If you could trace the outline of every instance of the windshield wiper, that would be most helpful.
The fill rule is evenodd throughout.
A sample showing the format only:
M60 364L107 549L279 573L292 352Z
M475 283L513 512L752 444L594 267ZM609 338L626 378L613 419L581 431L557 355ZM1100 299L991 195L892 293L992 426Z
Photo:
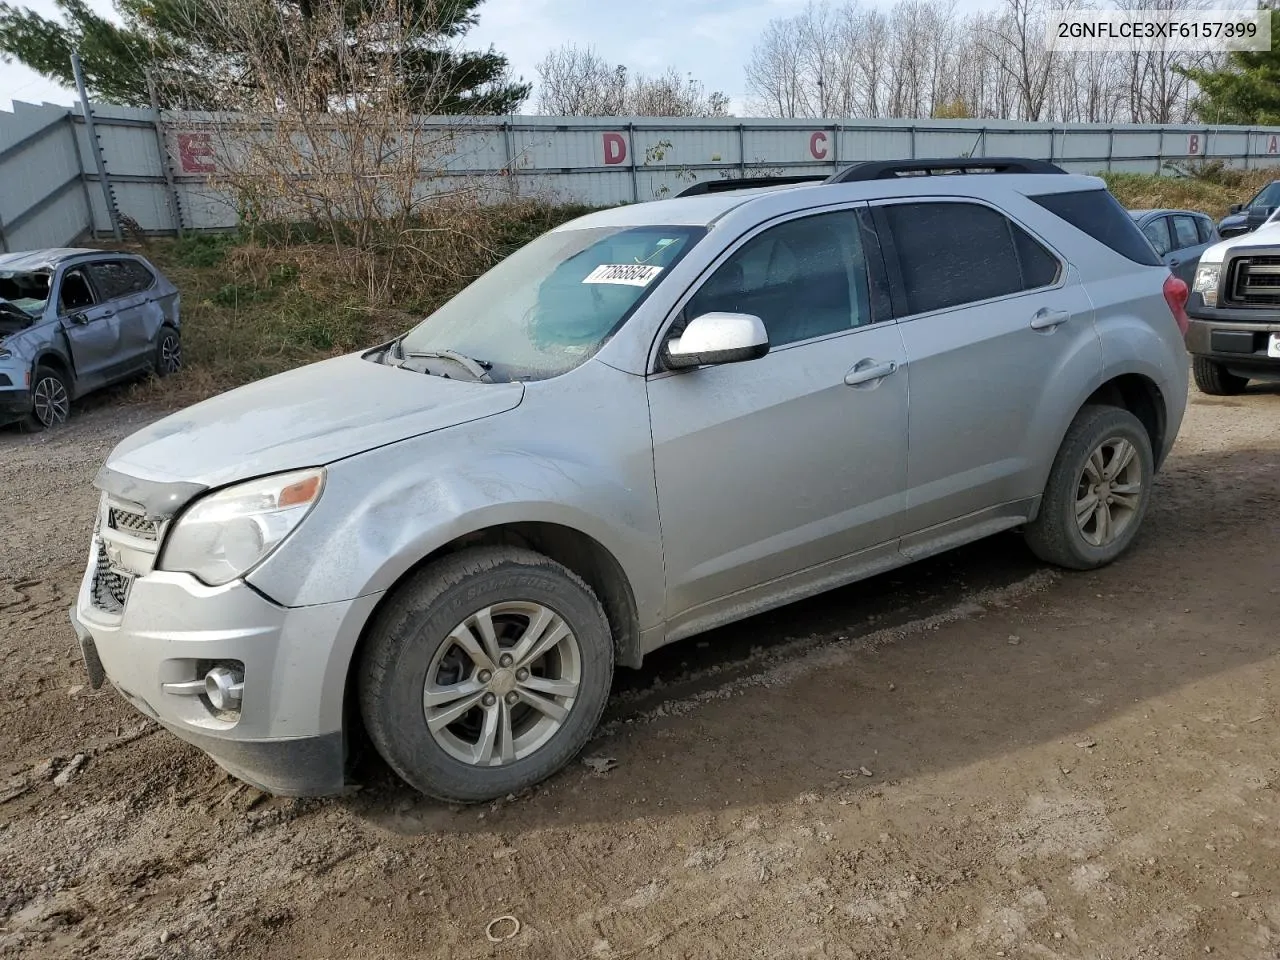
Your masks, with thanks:
M428 351L417 351L405 352L402 343L397 342L397 353L402 360L417 359L446 359L458 364L463 367L477 380L484 380L488 378L488 372L492 367L492 363L487 361L471 357L449 349L443 349Z

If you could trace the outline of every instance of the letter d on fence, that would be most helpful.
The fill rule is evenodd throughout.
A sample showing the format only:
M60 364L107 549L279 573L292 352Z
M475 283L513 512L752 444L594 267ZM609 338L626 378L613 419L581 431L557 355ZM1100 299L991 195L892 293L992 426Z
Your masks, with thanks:
M620 133L608 132L602 135L605 165L615 165L624 163L627 156L627 145L626 140Z

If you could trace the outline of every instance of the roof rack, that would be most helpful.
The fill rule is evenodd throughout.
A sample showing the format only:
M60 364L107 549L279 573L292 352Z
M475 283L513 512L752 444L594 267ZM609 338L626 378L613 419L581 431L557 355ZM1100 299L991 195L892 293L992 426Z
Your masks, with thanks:
M703 181L692 185L675 196L680 197L726 192L772 186L782 186L808 182L824 182L829 178L823 175L801 176L757 177L751 178L732 178Z
M897 160L867 161L855 164L827 178L826 183L841 183L920 176L984 173L1049 174L1067 174L1065 170L1055 164L1041 160L1011 157L981 157L977 158L944 158L920 160Z

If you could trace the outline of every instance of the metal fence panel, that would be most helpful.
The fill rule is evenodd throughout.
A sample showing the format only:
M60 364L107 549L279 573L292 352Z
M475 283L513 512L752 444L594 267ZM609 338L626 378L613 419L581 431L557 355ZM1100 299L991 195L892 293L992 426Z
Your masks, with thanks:
M1166 172L1168 162L1215 158L1233 166L1262 166L1280 163L1280 128L1114 125L1055 125L1008 121L942 120L829 120L510 117L458 121L450 118L419 118L414 135L437 140L413 189L416 196L427 196L487 177L484 196L494 199L534 196L599 206L671 197L695 182L738 176L825 175L856 161L876 159L1014 155L1053 160L1072 172ZM246 136L269 136L270 132L234 132L212 114L94 105L93 113L117 209L149 232L171 232L180 221L192 229L226 229L238 223L234 203L209 184L221 159L242 149ZM80 111L17 103L12 113L0 112L0 239L10 248L61 244L89 232L108 233L111 225ZM167 163L173 174L172 192L165 177Z

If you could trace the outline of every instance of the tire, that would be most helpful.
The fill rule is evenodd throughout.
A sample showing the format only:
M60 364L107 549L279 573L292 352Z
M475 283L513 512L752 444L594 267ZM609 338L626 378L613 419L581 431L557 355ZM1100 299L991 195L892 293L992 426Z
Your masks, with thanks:
M1193 358L1192 366L1195 383L1202 393L1213 396L1228 396L1237 395L1243 392L1248 383L1248 379L1232 374L1221 364L1207 358L1198 356Z
M178 372L181 368L182 364L181 341L179 331L171 325L166 323L160 329L156 342L155 355L153 361L153 371L157 377L164 378Z
M607 702L615 659L610 627L597 597L577 575L541 554L517 547L479 547L461 551L423 569L388 598L374 621L359 665L358 696L362 718L372 743L389 766L406 782L428 796L455 802L483 802L528 788L563 768L587 743ZM502 658L518 654L531 626L546 623L539 635L550 640L569 632L544 654L508 664ZM488 611L500 662L487 655L482 620ZM531 705L536 699L566 712L560 720ZM527 652L537 653L542 644L535 636ZM428 676L435 696L428 705ZM434 714L435 730L429 726L428 712Z
M21 425L28 432L39 432L65 423L70 414L71 392L64 375L54 368L45 366L37 366L33 374L31 383L32 409Z
M1024 528L1026 540L1033 553L1042 560L1070 569L1087 570L1104 566L1117 558L1133 543L1149 505L1155 465L1149 436L1140 421L1131 412L1114 406L1085 406L1071 424L1055 458L1036 519ZM1109 476L1124 453L1129 455L1115 476ZM1101 501L1091 492L1100 487L1102 495L1116 498ZM1101 457L1101 468L1095 454Z

